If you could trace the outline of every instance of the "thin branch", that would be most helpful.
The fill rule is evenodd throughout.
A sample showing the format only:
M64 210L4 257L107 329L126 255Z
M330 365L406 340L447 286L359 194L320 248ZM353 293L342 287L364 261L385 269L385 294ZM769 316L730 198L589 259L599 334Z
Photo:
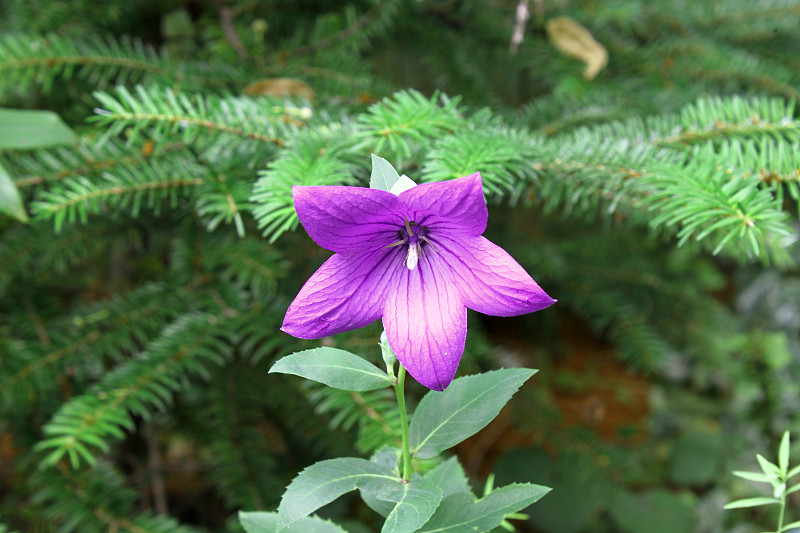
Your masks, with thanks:
M85 484L74 476L65 465L59 463L58 468L61 473L74 489L73 493L83 502L90 507L92 514L101 521L107 524L110 532L114 532L119 531L120 527L132 533L153 533L124 518L113 515L105 509L101 507L93 507L90 496L86 492L83 487Z
M26 293L22 296L23 304L27 313L35 327L36 333L44 347L49 347L51 343L48 333L41 318Z
M152 154L152 141L148 141L137 154L127 155L117 159L111 157L99 160L92 157L86 157L83 165L46 174L36 175L26 175L14 180L15 186L21 188L40 185L45 183L63 180L71 177L87 175L118 166L133 164L147 160ZM178 142L164 146L159 149L159 156L180 150L186 147L185 143Z
M530 16L529 4L528 0L520 0L520 1L516 9L516 19L509 49L510 54L515 54L517 51L519 46L523 40L526 24Z
M226 39L229 43L236 51L241 60L250 57L236 30L233 21L234 11L229 5L221 5L218 10L218 13L220 24Z
M165 484L162 475L162 467L157 437L152 424L149 424L145 430L145 436L147 445L148 465L148 470L149 476L152 486L152 492L154 511L156 515L163 515L167 514L167 504Z
M735 135L752 136L758 133L776 135L787 133L792 133L800 126L800 121L795 120L775 123L753 119L749 122L729 123L717 120L713 123L713 127L695 131L682 131L673 135L661 138L650 144L661 147L665 146L670 147L677 145L690 145L713 139L730 137Z
M43 67L52 68L64 65L77 65L86 66L99 65L125 68L131 70L139 70L147 72L152 72L161 75L167 75L171 72L166 68L139 60L126 58L102 56L51 56L49 57L38 57L4 61L0 63L0 72L7 70L13 70L27 68L39 68ZM180 78L180 74L176 77Z
M126 112L118 113L100 109L95 109L96 113L113 120L160 122L177 123L184 125L190 124L213 131L218 131L256 140L262 142L276 144L274 145L282 147L286 144L283 139L270 136L251 131L216 123L212 121L193 117L146 113L138 113Z
M55 203L48 204L40 211L51 214L68 209L78 204L91 201L110 196L115 196L153 190L192 186L197 186L203 183L202 178L189 179L177 178L172 180L128 185L123 185L107 188L102 188L69 197Z

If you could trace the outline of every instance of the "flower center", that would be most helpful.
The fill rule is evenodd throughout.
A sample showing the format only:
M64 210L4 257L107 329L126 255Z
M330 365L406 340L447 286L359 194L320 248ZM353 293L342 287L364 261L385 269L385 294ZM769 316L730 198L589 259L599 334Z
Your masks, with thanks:
M420 245L420 241L428 241L425 238L428 232L427 228L421 226L414 222L406 222L406 226L399 231L399 236L405 245Z
M405 265L410 270L414 270L418 264L421 250L423 244L431 244L427 238L428 230L427 228L416 223L406 220L403 228L398 231L399 241L392 245L401 245L406 247L406 254Z

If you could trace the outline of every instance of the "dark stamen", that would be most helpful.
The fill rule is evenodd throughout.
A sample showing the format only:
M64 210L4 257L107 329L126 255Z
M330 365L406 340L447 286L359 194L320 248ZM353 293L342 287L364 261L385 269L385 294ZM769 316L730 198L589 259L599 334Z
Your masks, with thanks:
M408 232L409 237L413 237L414 235L411 229L411 223L406 219L405 218L405 223L407 234Z
M420 237L420 240L424 242L430 247L433 252L439 253L435 246L434 247L433 243L424 235Z
M398 240L400 241L397 241L388 245L384 246L383 249L399 246L404 244L406 243L402 240Z

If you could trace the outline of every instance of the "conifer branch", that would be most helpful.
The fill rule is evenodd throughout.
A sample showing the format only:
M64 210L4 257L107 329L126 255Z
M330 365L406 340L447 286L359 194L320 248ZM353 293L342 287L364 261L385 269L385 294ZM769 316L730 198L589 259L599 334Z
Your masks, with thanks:
M5 394L4 401L11 403L19 386L27 385L35 390L52 387L49 369L65 367L77 359L71 356L81 353L84 362L117 361L138 351L159 331L163 322L171 320L185 312L193 287L191 283L178 288L169 283L158 283L143 286L128 294L89 308L69 318L62 324L48 324L48 330L54 344L54 349L45 349L30 347L29 351L17 350L8 355L0 366L0 390Z
M263 430L259 429L264 410L275 404L267 394L256 398L246 393L252 387L260 389L263 383L256 369L261 368L259 363L236 358L209 385L208 389L210 401L204 406L203 419L207 421L209 448L212 452L212 463L211 474L220 486L222 495L233 507L262 508L276 504L277 496L283 490L279 480L267 473L274 473L280 463L275 449L265 442ZM275 432L277 428L271 428L271 432Z
M648 191L643 204L655 211L649 223L651 227L670 227L677 229L678 245L691 241L700 242L707 238L711 241L714 255L725 249L732 255L775 262L784 266L791 262L785 249L789 241L785 240L794 233L788 225L788 217L769 190L758 187L758 183L739 172L732 172L711 168L708 162L697 160L682 167L660 166L654 176L646 177L636 185Z
M253 188L253 193L250 199L256 206L253 213L264 236L268 236L272 244L282 233L297 226L297 220L291 193L292 185L326 185L353 184L356 178L353 174L358 167L354 155L353 150L358 140L352 131L338 127L332 127L323 132L312 130L304 131L292 139L286 150L281 153L260 176Z
M758 179L765 185L776 187L782 184L794 184L800 182L800 167L796 159L796 154L800 153L800 143L796 142L791 143L768 139L759 141L749 140L742 141L736 140L723 144L717 148L706 145L702 148L703 152L695 157L700 158L716 159L720 165L742 170L746 177L752 176Z
M195 127L215 132L230 134L237 136L262 142L275 144L282 147L285 143L283 139L276 138L253 131L248 131L243 128L235 127L185 115L172 115L125 112L114 112L103 110L97 110L98 114L110 121L117 121L129 123L157 123L164 122L170 125L179 125L183 127Z
M108 136L126 131L134 140L147 125L154 128L150 138L174 139L179 133L182 142L210 144L219 133L280 147L285 145L285 139L294 129L291 124L284 121L284 106L265 99L256 100L245 97L188 96L155 86L147 87L137 86L134 95L124 87L117 88L116 96L102 92L93 93L104 108L95 110L98 115L94 118L100 124L110 126Z
M123 438L125 430L132 430L134 422L131 414L148 417L154 410L163 409L171 402L173 392L183 387L185 378L192 374L208 374L205 365L209 363L220 364L226 351L216 336L220 330L216 326L221 323L223 317L198 314L186 315L164 330L163 334L151 343L140 358L133 359L108 375L87 394L75 398L66 403L43 429L46 438L37 445L36 450L48 450L44 464L55 465L66 455L75 469L85 462L91 464L96 461L95 452L109 450L108 440Z
M706 6L696 6L701 8L705 7L704 12L697 20L701 24L706 27L712 28L732 24L750 24L760 19L769 19L769 21L786 21L786 19L800 16L800 5L791 0L768 0L757 5L746 2L736 2L717 4Z
M789 100L800 101L800 91L795 89L798 79L798 74L779 62L773 62L766 58L756 56L745 47L734 47L706 38L674 40L663 45L663 52L676 58L674 69L679 70L692 79L710 80L715 85L735 80L746 86L755 88L759 93L777 95Z
M21 189L58 181L77 176L95 176L104 171L109 171L115 167L135 165L153 156L154 144L150 139L140 146L127 146L113 138L102 143L84 142L73 148L59 148L35 151L31 154L24 153L6 154L6 159L10 164L20 169L19 176L14 178L15 185ZM158 157L179 152L183 157L192 158L181 142L161 147Z
M81 533L107 531L115 531L121 533L198 533L195 529L178 524L174 519L163 516L153 516L147 511L130 517L129 511L138 496L125 482L121 475L109 463L101 462L91 469L75 472L62 465L55 469L46 469L38 473L36 477L37 498L43 505L47 515L61 524L62 531Z
M416 90L396 92L391 98L370 106L367 112L359 117L359 125L366 144L379 153L387 144L390 151L402 158L411 157L411 143L422 143L441 134L451 132L464 123L457 106L459 99L449 99L443 96L435 95L429 100Z
M43 200L33 204L34 211L44 218L56 218L56 224L59 229L67 215L61 216L57 215L63 210L73 214L77 205L82 204L97 205L98 200L113 196L134 195L140 193L162 189L183 188L190 186L196 186L202 183L202 179L197 178L191 179L175 178L170 180L146 183L132 184L101 188L96 188L91 182L73 180L68 183L69 191L62 192L60 197L57 193L49 191L43 195ZM75 215L68 217L71 221L75 219ZM83 222L86 223L86 217L82 214Z
M99 223L95 225L78 229L69 227L57 235L53 234L50 224L35 223L10 229L4 233L4 246L0 248L0 263L4 264L0 272L0 294L4 294L15 281L30 284L45 284L49 281L60 276L76 266L84 264L103 252L118 233L119 226L113 224Z
M318 412L323 415L329 415L329 426L333 429L349 430L354 427L359 428L359 436L356 445L364 453L374 452L384 446L397 446L400 440L401 430L400 414L391 391L383 390L360 393L321 387L311 387L308 393L309 400L315 405Z
M74 353L81 348L91 344L99 339L101 335L99 331L92 331L68 345L58 349L49 352L43 357L39 358L15 372L11 375L4 378L0 383L1 390L9 390L20 382L25 380L42 369L53 364Z
M124 38L118 41L96 37L84 43L80 43L51 34L47 36L5 34L0 40L0 87L5 87L17 83L27 84L33 82L41 83L46 92L50 90L57 76L61 75L70 76L76 69L81 76L87 76L93 83L104 85L116 77L136 74L140 77L146 74L165 76L170 75L170 70L164 60L158 56L154 50L135 40Z
M137 166L133 165L120 165L113 173L105 172L99 181L92 181L84 177L66 179L54 184L50 188L39 193L30 207L38 219L53 219L57 230L61 229L66 221L73 222L80 220L85 223L88 219L88 215L100 213L106 206L125 207L130 206L133 216L137 216L143 204L158 211L163 200L170 200L175 205L178 195L201 185L206 178L206 169L198 165L193 161L180 156L170 158L150 159Z
M352 38L358 35L363 39L365 38L365 30L368 31L368 27L374 23L377 19L383 22L384 28L387 22L392 20L395 12L400 3L396 0L380 0L350 25L333 35L308 44L290 50L284 53L288 56L302 56L312 54L339 44Z
M428 154L423 173L425 181L439 181L461 177L480 171L486 192L496 196L510 196L513 203L518 195L521 183L534 177L536 167L529 164L535 157L534 140L529 132L501 126L491 126L487 124L476 124L468 128L463 128L455 134L442 137Z
M287 274L289 269L289 263L277 250L264 244L263 240L254 237L238 238L227 236L212 236L204 244L199 253L203 266L207 271L212 272L221 279L243 289L256 294L263 294L276 288L277 282Z

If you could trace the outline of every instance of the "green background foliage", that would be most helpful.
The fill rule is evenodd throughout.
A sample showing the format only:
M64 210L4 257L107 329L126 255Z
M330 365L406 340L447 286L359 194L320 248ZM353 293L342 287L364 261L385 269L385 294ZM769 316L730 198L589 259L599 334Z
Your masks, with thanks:
M291 200L291 185L368 185L371 152L421 183L481 172L490 206L489 238L508 249L559 303L545 312L505 320L473 314L460 376L513 365L540 369L494 423L455 449L474 487L495 470L499 486L519 481L554 487L515 527L528 532L756 532L775 524L771 508L723 511L726 501L755 495L751 486L728 471L755 469L754 453L775 450L784 430L798 427L800 392L800 298L796 241L800 169L798 1L532 1L522 43L510 52L517 2L407 0L119 2L8 0L0 5L0 519L8 531L240 532L236 511L274 511L287 484L305 465L358 451L363 457L398 441L398 414L389 390L341 391L266 372L277 358L321 345L279 333L283 312L303 282L327 257L300 229ZM583 25L608 52L609 64L592 81L582 78L583 63L558 51L547 36L546 21L564 15ZM321 512L351 533L377 530L380 516L346 498ZM381 367L377 325L325 340L329 347L354 351ZM410 387L410 402L415 406L425 391Z

